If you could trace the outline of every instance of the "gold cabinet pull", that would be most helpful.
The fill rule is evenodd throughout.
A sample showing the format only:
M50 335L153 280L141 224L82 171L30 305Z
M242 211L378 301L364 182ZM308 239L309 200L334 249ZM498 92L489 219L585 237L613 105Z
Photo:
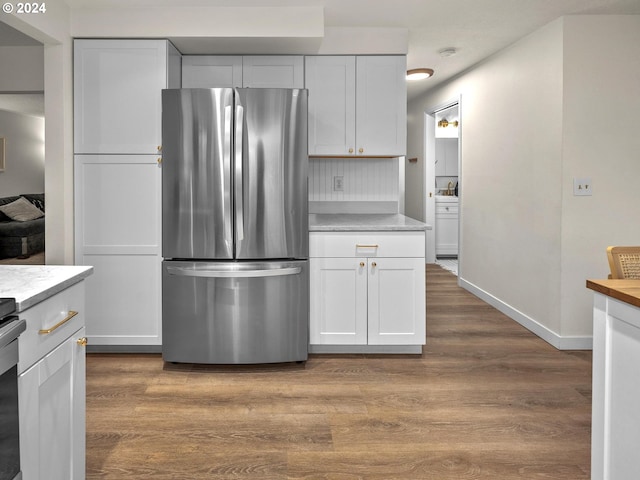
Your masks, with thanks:
M162 157L158 157L160 158L157 158L157 163L160 164L162 163Z
M356 248L377 248L380 246L377 244L356 244Z
M43 329L39 330L39 334L47 334L51 333L66 323L78 314L78 312L74 311L69 311L66 317L58 323L52 327L48 329Z
M83 347L87 345L88 342L86 337L82 337L78 339L77 342L78 345Z
M360 148L359 151L359 153L363 153L364 152L363 148Z
M376 262L372 262L372 267L376 267L377 265L377 263Z
M160 152L162 151L162 146L160 145L158 146L157 147L157 151Z
M360 267L364 267L365 265L365 263L364 262L360 262Z
M353 153L353 148L349 148L348 153Z

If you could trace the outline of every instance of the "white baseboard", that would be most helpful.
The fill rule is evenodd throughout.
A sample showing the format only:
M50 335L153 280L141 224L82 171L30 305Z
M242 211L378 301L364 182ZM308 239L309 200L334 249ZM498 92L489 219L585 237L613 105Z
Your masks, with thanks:
M422 354L422 345L309 345L308 352L311 354Z
M470 292L512 319L556 348L560 350L592 350L593 346L593 340L591 336L561 336L546 327L535 320L473 284L459 277L459 286Z

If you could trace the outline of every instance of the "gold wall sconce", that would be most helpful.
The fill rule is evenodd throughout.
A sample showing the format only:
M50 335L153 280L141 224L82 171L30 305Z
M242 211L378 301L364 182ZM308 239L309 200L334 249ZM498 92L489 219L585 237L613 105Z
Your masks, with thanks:
M456 128L459 126L459 122L457 121L450 122L445 119L443 119L438 122L438 127L445 128L449 126L452 126Z

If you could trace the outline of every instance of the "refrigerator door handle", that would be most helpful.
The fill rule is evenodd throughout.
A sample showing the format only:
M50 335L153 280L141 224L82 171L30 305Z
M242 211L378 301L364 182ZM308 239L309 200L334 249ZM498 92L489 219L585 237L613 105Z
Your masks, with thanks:
M171 275L193 277L224 278L247 278L268 277L277 276L296 275L301 273L301 267L289 267L274 269L237 270L198 269L168 266L167 273Z
M228 104L225 108L224 135L224 158L223 162L224 166L224 178L230 180L231 157L232 133L232 106ZM225 207L224 224L224 238L227 245L232 251L233 241L231 210L231 206L233 203L231 200L231 185L225 185L225 201L228 207Z
M244 107L240 105L236 105L235 130L235 211L237 237L237 241L242 241L244 238L243 200L243 145Z

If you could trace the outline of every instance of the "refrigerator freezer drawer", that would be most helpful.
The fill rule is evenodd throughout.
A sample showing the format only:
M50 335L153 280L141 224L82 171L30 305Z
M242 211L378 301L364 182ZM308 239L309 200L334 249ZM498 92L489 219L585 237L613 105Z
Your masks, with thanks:
M309 307L309 273L307 260L268 262L211 262L165 261L163 265L163 360L170 362L217 364L248 364L302 361L307 360Z

